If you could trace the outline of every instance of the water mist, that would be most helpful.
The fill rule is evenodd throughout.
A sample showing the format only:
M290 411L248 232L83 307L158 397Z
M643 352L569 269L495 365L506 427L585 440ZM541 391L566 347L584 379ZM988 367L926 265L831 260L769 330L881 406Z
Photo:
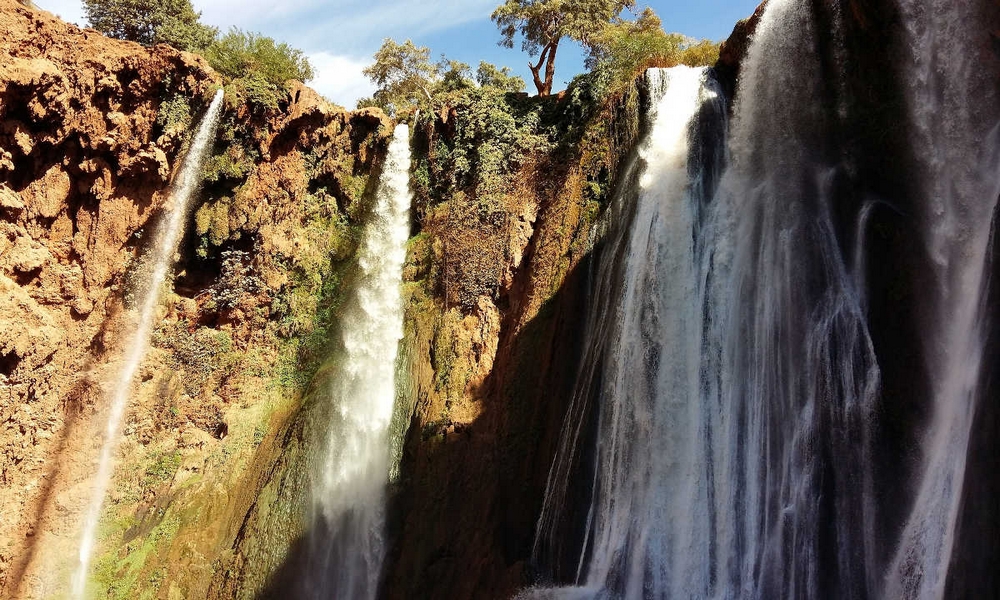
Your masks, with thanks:
M75 599L84 597L90 562L94 550L97 527L113 471L115 452L118 446L121 422L130 396L133 380L147 348L161 295L179 243L183 234L191 201L201 182L202 163L212 143L223 104L223 90L218 90L201 122L171 190L168 207L146 260L149 267L149 273L138 286L136 296L139 309L135 317L135 331L127 346L124 361L113 389L97 471L93 480L92 496L85 515L77 565L72 582L72 592Z

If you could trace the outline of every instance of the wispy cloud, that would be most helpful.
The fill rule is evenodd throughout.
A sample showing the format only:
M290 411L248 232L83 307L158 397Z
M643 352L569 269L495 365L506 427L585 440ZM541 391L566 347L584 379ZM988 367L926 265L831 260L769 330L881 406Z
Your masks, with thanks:
M308 59L314 68L315 78L308 84L313 88L328 99L347 108L353 108L359 98L369 96L374 92L374 87L361 71L370 64L370 60L360 60L324 52L308 54Z
M422 0L387 0L377 1L353 0L297 0L272 4L243 2L238 0L195 0L196 9L203 11L203 21L225 29L232 25L264 32L312 52L324 51L344 55L369 55L384 37L414 37L439 32L488 16L497 0L438 0L432 3Z

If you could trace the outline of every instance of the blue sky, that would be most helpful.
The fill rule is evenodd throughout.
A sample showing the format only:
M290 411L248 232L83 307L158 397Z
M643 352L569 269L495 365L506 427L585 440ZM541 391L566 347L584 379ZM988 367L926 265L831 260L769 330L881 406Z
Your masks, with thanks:
M500 0L287 0L274 3L239 0L192 0L196 9L202 11L202 21L224 30L231 26L260 32L304 50L317 70L317 77L309 84L333 101L351 107L357 98L371 94L371 85L360 73L384 38L391 37L399 41L411 39L419 45L430 47L435 58L442 54L475 66L482 60L510 67L523 76L532 90L527 63L528 57L517 48L510 50L498 47L499 33L488 17ZM660 15L666 30L698 38L721 40L727 37L736 21L751 14L760 0L648 0L645 4L640 1L640 8L649 5ZM556 65L556 88L560 89L583 68L581 51L573 44L564 42L560 47ZM72 22L85 25L81 2L77 0L35 0L36 4Z

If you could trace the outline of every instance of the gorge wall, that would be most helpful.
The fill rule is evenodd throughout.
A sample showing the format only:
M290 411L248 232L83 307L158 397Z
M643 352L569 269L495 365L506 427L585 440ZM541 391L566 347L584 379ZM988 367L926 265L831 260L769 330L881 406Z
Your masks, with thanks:
M339 303L392 126L378 111L345 112L298 84L273 108L257 106L231 91L206 176L207 180L180 251L176 282L135 385L124 425L125 436L103 522L94 578L103 597L131 597L138 589L149 595L203 597L255 501L279 431L325 354L327 332ZM130 276L160 214L195 123L222 82L202 58L163 46L148 48L108 39L11 0L2 1L0 11L0 332L0 596L43 599L65 590L99 444L105 401L127 334L121 314L131 301Z
M390 474L387 548L380 595L392 598L507 598L544 577L570 583L565 566L532 563L536 526L584 353L585 316L606 300L594 276L606 245L604 221L616 192L636 184L636 144L645 130L650 94L642 82L624 84L584 75L559 97L543 99L479 89L418 117L411 127L413 217L403 280L405 335L396 376L403 381L394 429L403 442L391 450L399 465ZM336 376L338 317L357 274L356 251L369 215L394 124L377 110L343 111L294 82L273 108L227 88L227 103L200 197L179 252L174 286L135 385L91 581L102 597L284 598L308 566L310 462L323 412L321 390ZM0 0L0 356L0 597L41 598L64 592L97 451L105 397L127 335L121 313L132 305L131 281L196 122L223 80L198 56L107 39L10 0ZM881 379L872 470L883 486L873 508L886 532L898 534L931 405L918 299L930 285L930 261L914 223L912 171L921 158L899 116L905 112L901 3L891 0L812 0L804 4L818 34L786 39L817 65L810 159L839 164L829 183L833 244L846 256L863 237L866 310ZM950 595L997 588L1000 532L996 507L980 506L996 492L994 441L1000 411L985 401L978 408L962 508ZM742 62L764 6L725 43L715 73L732 111ZM977 2L986 28L1000 33L1000 4ZM979 51L979 69L997 73L996 37ZM581 506L566 506L564 530L580 536ZM996 357L997 326L991 323L985 356ZM878 545L873 561L886 564L893 548ZM994 397L997 383L986 371L983 397ZM591 410L580 427L589 431L597 425ZM996 310L996 282L991 279L990 308Z

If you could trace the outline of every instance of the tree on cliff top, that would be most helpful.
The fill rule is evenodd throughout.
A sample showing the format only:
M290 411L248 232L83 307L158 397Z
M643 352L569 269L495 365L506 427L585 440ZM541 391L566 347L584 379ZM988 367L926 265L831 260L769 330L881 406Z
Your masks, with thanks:
M502 92L521 91L525 85L522 79L512 75L508 68L499 68L489 63L481 62L474 78L469 65L442 57L437 63L431 61L429 48L416 46L410 39L401 44L387 38L374 56L374 63L362 71L377 87L372 98L359 100L359 106L377 106L396 118L405 118L418 109L436 111L450 104L464 92L475 87L494 88Z
M146 45L164 43L185 51L204 51L213 41L217 33L216 29L200 23L200 13L194 10L191 0L83 0L84 10L91 27L112 38L133 41Z
M492 19L500 29L502 37L499 45L513 49L515 37L522 36L522 49L531 56L538 56L538 62L529 64L539 96L551 95L554 72L554 62L559 44L564 37L575 40L590 50L593 46L593 38L601 32L625 10L635 7L635 0L507 0L492 13Z
M212 67L228 78L233 80L253 74L276 86L282 86L287 80L310 81L314 76L313 68L302 51L263 35L232 28L229 32L212 43L205 54Z
M623 85L631 81L651 67L670 67L682 64L695 67L712 65L718 60L719 44L706 40L699 41L677 33L667 33L663 30L661 20L652 9L647 8L633 21L619 19L607 24L591 37L586 65L589 69L609 73L615 85Z

